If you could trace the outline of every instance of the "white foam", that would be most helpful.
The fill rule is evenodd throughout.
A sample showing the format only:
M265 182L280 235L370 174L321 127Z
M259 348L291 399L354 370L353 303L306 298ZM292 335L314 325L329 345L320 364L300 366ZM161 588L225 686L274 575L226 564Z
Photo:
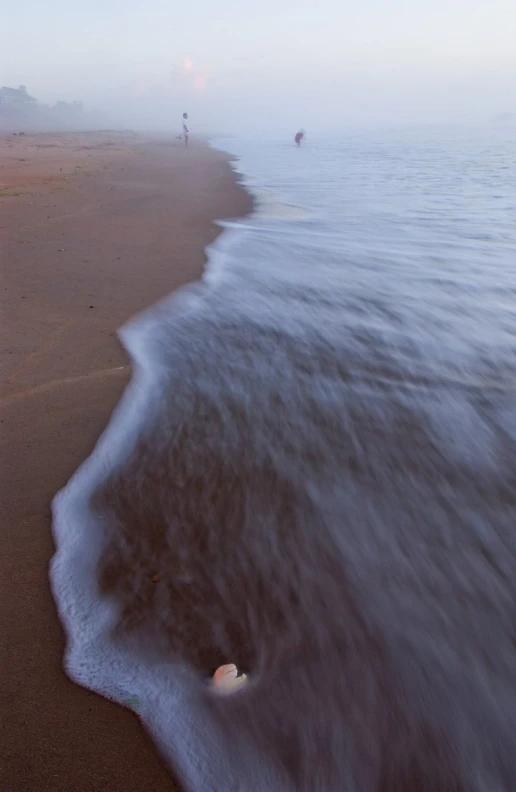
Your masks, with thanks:
M120 336L131 357L133 368L132 378L92 454L79 468L52 504L54 538L57 549L50 566L51 586L67 638L64 666L71 679L105 697L128 707L138 714L164 756L181 776L187 788L198 791L240 790L245 777L245 790L282 790L278 780L266 773L267 787L263 787L264 771L258 772L256 761L249 746L228 744L210 720L204 705L205 683L176 662L166 665L145 665L137 653L128 645L123 647L113 641L112 632L117 616L116 606L98 593L96 567L106 542L106 532L102 518L92 513L88 504L94 490L126 456L134 444L143 424L161 397L161 369L157 359L154 341L162 310L181 312L202 310L204 287L198 285L187 288L131 321L120 332Z

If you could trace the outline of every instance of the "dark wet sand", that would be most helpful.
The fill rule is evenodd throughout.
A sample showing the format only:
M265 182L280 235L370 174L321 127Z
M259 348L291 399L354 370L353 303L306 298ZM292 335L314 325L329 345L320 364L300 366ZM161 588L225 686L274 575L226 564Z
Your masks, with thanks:
M175 787L134 715L69 682L61 669L64 639L49 589L47 572L53 546L50 529L50 500L91 450L130 376L126 356L116 338L116 329L133 314L180 285L199 277L205 263L203 248L218 235L213 218L245 215L251 207L250 197L237 186L225 157L201 146L185 150L165 140L141 141L132 136L93 133L56 138L48 135L0 138L0 241L3 276L1 437L0 616L0 710L2 738L0 769L0 787L11 792L39 790L134 792L141 790L170 792Z

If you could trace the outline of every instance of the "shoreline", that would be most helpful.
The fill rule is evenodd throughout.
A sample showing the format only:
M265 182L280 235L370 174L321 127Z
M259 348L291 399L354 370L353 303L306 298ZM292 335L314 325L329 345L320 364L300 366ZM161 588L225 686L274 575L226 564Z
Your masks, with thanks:
M134 714L70 682L62 670L64 638L48 583L48 564L54 550L50 525L50 501L94 446L130 377L130 365L115 333L131 316L202 276L206 263L205 248L222 232L215 220L242 217L252 211L253 201L229 165L230 157L204 145L185 148L163 137L146 140L130 133L0 135L0 243L5 253L3 300L4 320L2 419L2 497L3 503L1 571L4 586L0 614L5 672L0 683L4 722L4 744L0 773L1 785L12 792L42 788L57 792L89 790L171 792L175 784Z

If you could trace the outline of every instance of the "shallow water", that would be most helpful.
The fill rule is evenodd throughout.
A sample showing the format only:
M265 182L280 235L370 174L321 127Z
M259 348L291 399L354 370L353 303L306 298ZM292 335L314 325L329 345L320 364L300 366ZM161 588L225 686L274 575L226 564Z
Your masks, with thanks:
M58 549L51 570L53 588L69 639L66 668L74 679L137 710L167 759L180 771L188 788L199 790L298 790L514 789L516 651L514 637L516 482L516 142L510 131L433 129L347 134L337 141L311 141L299 150L287 142L219 141L238 157L235 167L258 200L253 216L230 224L211 250L205 280L140 316L122 330L122 339L135 364L135 376L97 449L54 502L54 530ZM252 675L249 689L224 701L214 698L203 682L217 665L232 660Z

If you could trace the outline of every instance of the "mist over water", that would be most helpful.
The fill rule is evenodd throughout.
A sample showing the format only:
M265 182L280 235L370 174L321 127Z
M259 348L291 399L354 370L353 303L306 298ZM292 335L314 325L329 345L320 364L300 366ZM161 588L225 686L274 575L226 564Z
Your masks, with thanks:
M136 0L69 4L63 0L25 0L7 8L0 59L1 84L14 88L21 84L44 105L77 100L84 102L85 112L103 126L130 127L140 130L179 131L182 112L189 111L193 134L252 134L293 135L300 125L316 135L344 129L349 125L427 123L489 123L515 115L514 92L516 61L514 42L516 11L512 0L493 0L488 4L475 0L434 0L431 9L425 1L368 0L355 8L338 0L321 0L317 5L307 0L264 0L258 5L206 0L179 6L156 0L148 0L144 12Z
M258 199L251 217L231 223L211 249L204 281L136 318L121 333L136 368L133 380L95 452L54 502L54 530L58 549L52 567L53 588L69 639L66 669L74 679L135 709L190 790L223 790L486 790L515 788L515 648L514 639L516 487L516 144L509 134L439 130L400 130L309 142L299 151L292 143L233 140L216 143L239 157L234 166ZM204 682L217 665L229 660L250 673L251 686L230 699L214 698Z

